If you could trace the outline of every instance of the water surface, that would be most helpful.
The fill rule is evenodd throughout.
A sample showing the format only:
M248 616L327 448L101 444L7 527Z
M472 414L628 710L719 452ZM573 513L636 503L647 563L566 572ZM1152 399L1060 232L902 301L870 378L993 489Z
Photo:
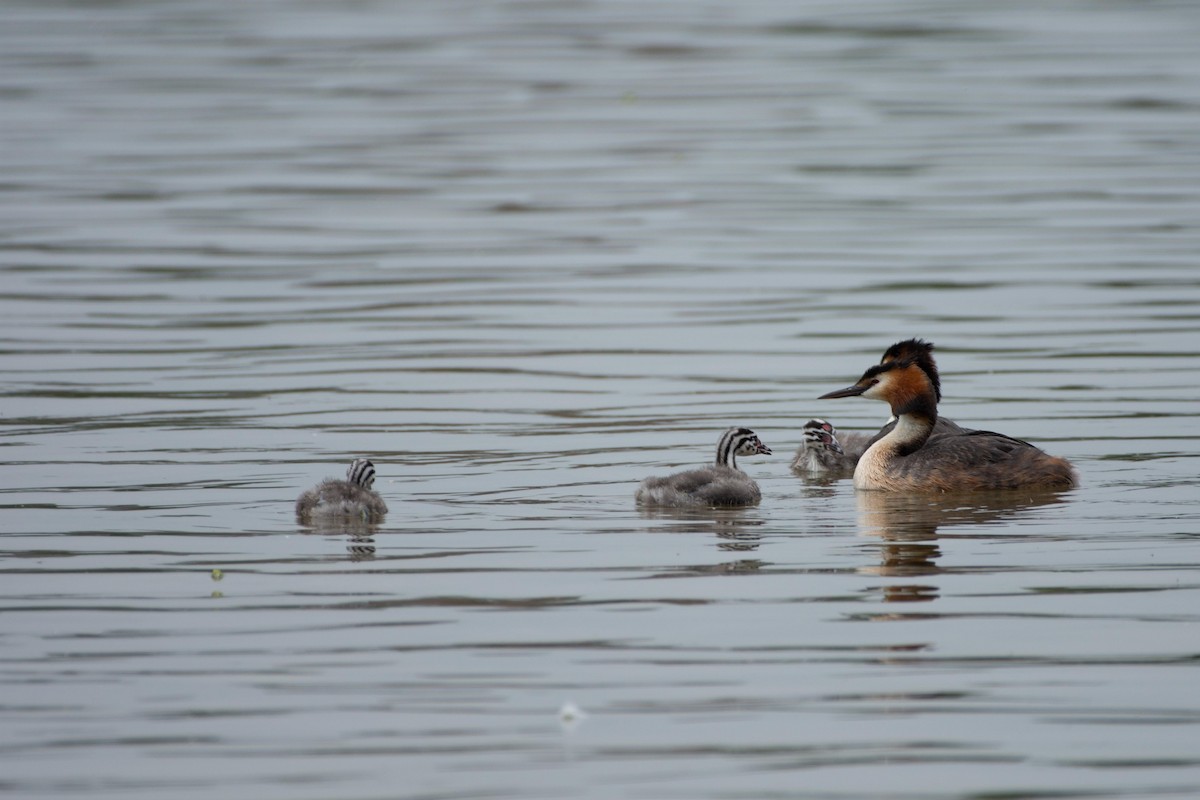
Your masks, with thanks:
M0 403L0 792L27 798L768 798L1195 797L1200 791L1198 460L1200 340L1200 10L1187 3L832 3L430 2L89 2L11 3L0 12L0 368L5 376ZM813 399L850 382L892 342L915 335L938 343L947 417L1028 439L1078 465L1081 486L1057 495L902 498L857 494L848 480L801 480L786 469L805 419L822 416L851 431L877 428L887 411L872 401ZM765 495L758 509L684 514L638 512L631 495L641 477L708 461L721 429L749 424L776 454L742 461ZM374 459L391 513L378 529L311 531L293 520L295 495L361 455ZM587 716L559 718L568 701Z

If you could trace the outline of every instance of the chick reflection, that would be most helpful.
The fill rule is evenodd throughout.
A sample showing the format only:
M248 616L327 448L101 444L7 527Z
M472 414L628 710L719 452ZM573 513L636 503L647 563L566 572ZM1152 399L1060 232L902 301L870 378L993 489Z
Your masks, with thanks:
M714 534L718 540L719 550L738 553L756 551L760 545L762 536L757 529L763 525L764 521L755 517L747 517L744 510L699 510L658 508L641 510L641 516L646 519L670 521L667 525L647 529L656 532ZM672 573L678 575L744 574L757 571L767 563L757 559L745 558L722 563L682 567L680 572Z
M351 561L359 561L374 560L376 553L375 536L378 526L364 523L349 523L342 521L336 524L332 523L301 527L301 532L308 534L317 534L332 538L338 538L345 537L348 556Z
M938 529L947 526L993 525L1015 519L1034 508L1063 502L1062 495L1054 492L1031 493L1023 491L933 495L903 495L887 492L861 491L856 493L860 529L863 534L881 537L880 565L860 568L860 572L887 577L916 577L936 575L943 571L936 561L942 554L938 544ZM937 586L914 584L882 586L883 600L890 602L927 602L938 597Z
M347 550L351 561L367 561L375 559L376 549L373 533L359 531L348 534L347 543Z
M718 546L723 550L746 551L757 550L761 540L761 534L755 529L765 524L761 519L745 516L746 512L741 510L717 509L698 510L679 508L647 508L640 509L641 516L646 519L671 520L676 521L665 529L669 532L713 534L722 540ZM664 528L655 528L660 531Z

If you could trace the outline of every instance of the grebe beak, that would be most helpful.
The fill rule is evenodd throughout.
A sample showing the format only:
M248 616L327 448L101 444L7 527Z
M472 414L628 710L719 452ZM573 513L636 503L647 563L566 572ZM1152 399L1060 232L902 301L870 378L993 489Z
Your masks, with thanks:
M756 454L762 454L771 455L772 453L771 449L760 441L757 445L756 450Z
M816 399L831 399L858 396L864 393L870 386L856 384L845 388L829 392Z

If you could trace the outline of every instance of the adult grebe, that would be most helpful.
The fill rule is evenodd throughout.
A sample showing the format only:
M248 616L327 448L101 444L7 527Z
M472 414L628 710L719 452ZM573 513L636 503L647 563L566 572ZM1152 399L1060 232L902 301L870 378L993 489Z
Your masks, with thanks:
M375 477L375 468L371 461L364 459L355 459L348 467L346 481L330 478L301 494L296 503L296 516L303 523L328 523L350 520L366 522L379 522L388 511L386 504L379 494L371 490Z
M1076 484L1075 472L1067 460L1049 455L1027 442L989 431L947 431L932 437L938 418L939 377L931 358L924 362L919 352L909 352L868 369L855 385L825 394L820 399L860 396L887 402L898 421L869 447L859 460L853 475L856 488L924 492L1025 488L1068 488ZM917 339L900 345L928 345Z
M770 450L751 429L735 426L724 433L718 443L715 464L711 467L677 473L666 477L651 477L644 480L635 493L635 500L639 505L666 507L707 507L724 506L728 507L754 505L761 501L759 486L736 466L736 455L772 454Z
M842 448L840 456L827 450L824 454L814 454L808 439L799 447L791 468L796 472L833 472L852 473L861 457L869 447L895 429L896 421L894 415L877 433L869 434L834 430L834 435ZM883 364L898 360L911 358L930 378L937 400L941 400L940 380L932 353L933 345L920 339L909 339L895 344L888 348L879 362ZM938 416L930 439L949 434L956 435L971 432L946 418Z

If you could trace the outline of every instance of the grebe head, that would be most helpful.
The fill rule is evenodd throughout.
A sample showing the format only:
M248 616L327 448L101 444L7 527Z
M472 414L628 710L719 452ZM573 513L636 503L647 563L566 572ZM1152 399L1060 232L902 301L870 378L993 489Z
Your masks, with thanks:
M352 484L356 484L364 489L370 489L375 479L375 469L373 463L366 459L355 459L347 469L347 481Z
M851 386L822 395L819 399L827 399L860 396L883 401L888 403L894 415L915 414L936 421L937 390L932 377L915 357L907 357L870 367L856 383Z
M759 438L752 430L742 427L735 427L727 430L722 436L718 444L716 462L717 466L727 466L736 469L736 462L735 457L739 455L746 456L762 454L771 455L772 451Z
M936 365L932 355L934 344L918 338L914 338L896 343L887 349L881 359L880 364L886 364L894 361L911 360L926 373L933 387L938 403L942 399L940 387L940 379Z
M824 449L840 454L845 452L836 437L836 430L832 424L824 420L818 419L811 419L803 427L805 446L809 448Z

